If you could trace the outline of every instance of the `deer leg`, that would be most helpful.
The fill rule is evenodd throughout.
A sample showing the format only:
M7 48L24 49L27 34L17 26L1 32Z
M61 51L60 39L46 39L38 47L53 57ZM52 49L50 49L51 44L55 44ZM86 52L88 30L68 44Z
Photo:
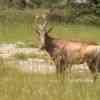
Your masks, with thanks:
M62 64L60 68L61 68L61 73L64 80L65 78L66 68L66 64Z
M55 62L56 66L56 70L57 78L59 78L60 77L62 73L61 64L60 60L56 59Z
M97 78L97 73L93 73L93 82L95 82Z
M57 66L57 75L61 77L63 79L65 79L65 70L66 72L65 68L66 70L66 65L61 63L61 61Z
M59 64L55 63L56 65L56 70L57 80L59 77L59 71L60 73L59 68Z
M56 54L55 58L55 62L56 64L57 74L59 74L62 78L63 76L63 80L65 78L65 74L66 64L65 59L65 55L64 55L62 50L61 50Z
M68 67L68 78L71 79L71 74L72 64L69 64Z
M65 72L63 68L65 68L63 66L59 65L56 66L57 79L60 79L58 78L63 79L65 78Z
M98 77L98 73L100 72L99 65L100 67L100 56L98 60L98 57L95 62L96 62L95 65L94 69L95 67L94 79L94 83Z
M90 67L89 65L89 68L92 74L93 78L93 82L95 82L97 78L97 71L95 66L91 65Z

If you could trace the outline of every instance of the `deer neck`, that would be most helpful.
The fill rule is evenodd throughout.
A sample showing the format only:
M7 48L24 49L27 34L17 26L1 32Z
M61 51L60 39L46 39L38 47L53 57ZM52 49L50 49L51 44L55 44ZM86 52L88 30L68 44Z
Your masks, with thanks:
M47 33L45 36L45 48L47 52L48 52L51 56L55 47L54 38L50 37Z

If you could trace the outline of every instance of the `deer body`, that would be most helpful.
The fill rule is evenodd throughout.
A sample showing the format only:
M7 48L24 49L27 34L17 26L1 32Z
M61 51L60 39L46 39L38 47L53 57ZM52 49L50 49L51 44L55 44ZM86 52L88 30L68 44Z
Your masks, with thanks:
M66 68L69 67L71 69L72 64L83 64L85 62L87 63L89 68L92 73L96 73L96 67L94 67L95 63L93 62L95 58L96 52L97 47L98 49L98 45L95 43L90 42L74 41L71 40L67 41L62 40L53 38L48 34L52 29L53 28L47 29L47 19L46 21L44 17L43 19L44 21L43 23L39 25L39 30L37 30L35 31L39 34L41 42L41 49L45 49L51 57L55 63L56 64L57 72L63 73Z
M69 64L70 66L69 65L70 69L73 64L82 64L86 62L87 63L89 63L91 62L88 62L88 59L92 59L93 58L88 56L93 55L94 52L98 46L97 44L90 43L86 42L74 41L69 40L71 41L66 41L58 39L53 38L51 37L47 34L46 33L45 38L44 47L41 47L45 49L54 61L58 60L57 59L57 57L64 55L64 57L59 59L57 62L61 63L59 62L61 61L59 60L63 60L63 64L62 62L59 66L63 68L62 65L63 67L66 63L67 64L66 68ZM89 68L92 72L93 72L91 68L91 66L89 66L89 64L88 64ZM57 65L56 63L57 68L59 68ZM95 72L95 69L94 70Z

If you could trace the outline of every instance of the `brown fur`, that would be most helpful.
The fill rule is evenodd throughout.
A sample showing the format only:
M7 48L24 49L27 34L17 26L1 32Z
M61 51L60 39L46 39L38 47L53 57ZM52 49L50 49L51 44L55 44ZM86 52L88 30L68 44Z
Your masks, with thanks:
M95 80L95 76L96 77L94 73L96 73L96 71L93 60L94 58L94 54L93 54L95 51L98 45L96 44L98 43L86 41L75 41L71 40L67 41L53 38L51 37L47 34L45 36L45 46L44 48L49 54L55 63L56 64L57 72L57 73L61 72L59 73L64 73L65 69L68 68L69 65L69 70L71 70L71 66L74 64L82 64L86 62L87 63L90 70L93 73L94 77Z
M67 67L69 67L70 70L72 68L70 67L74 64L84 64L82 63L87 62L90 70L92 73L96 72L95 68L93 66L94 62L93 64L93 59L95 59L94 56L94 52L96 52L96 49L98 45L96 42L90 41L85 41L73 40L69 40L67 41L54 38L48 35L48 34L51 30L50 28L48 31L47 27L47 23L48 24L46 20L44 19L43 19L44 21L45 22L39 25L39 29L35 32L39 32L38 33L40 37L41 43L41 49L45 49L51 57L55 63L56 64L57 72L58 74L58 72L62 73L66 70L64 69ZM67 66L65 68L65 64Z

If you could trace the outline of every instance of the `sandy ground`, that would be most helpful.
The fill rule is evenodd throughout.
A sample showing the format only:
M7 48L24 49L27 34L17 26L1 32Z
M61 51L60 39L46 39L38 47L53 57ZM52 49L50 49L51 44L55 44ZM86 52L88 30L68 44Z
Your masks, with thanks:
M29 47L21 48L16 46L16 44L0 44L0 57L4 59L7 59L12 58L11 60L9 60L8 64L9 62L9 64L13 62L13 63L17 65L17 67L26 72L34 72L47 73L51 73L56 72L56 68L54 64L55 63L51 63L49 62L45 59L39 58L34 58L36 57L32 58L28 58L27 60L23 60L17 59L18 60L13 59L13 56L16 54L20 53L29 54L41 55L45 55L45 52L43 51L41 51L37 48L27 48ZM88 69L86 65L87 64L83 64L81 65L74 65L72 68L72 70L84 71L88 70Z

